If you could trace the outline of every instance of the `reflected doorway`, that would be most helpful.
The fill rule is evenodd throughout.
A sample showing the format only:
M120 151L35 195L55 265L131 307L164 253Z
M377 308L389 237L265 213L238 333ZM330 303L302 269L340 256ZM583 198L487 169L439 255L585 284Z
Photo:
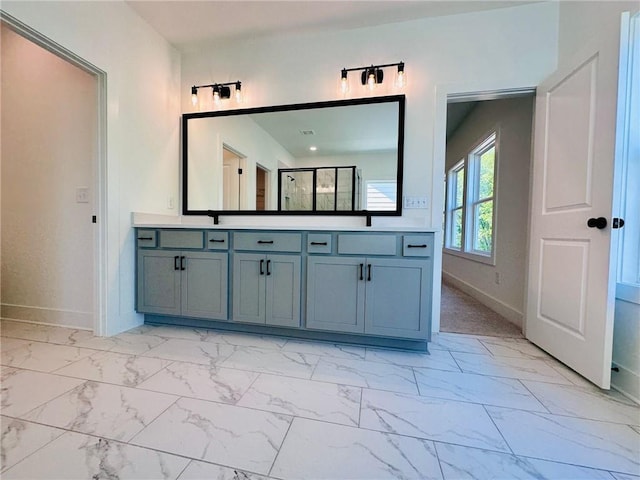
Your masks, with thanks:
M256 165L256 210L263 211L267 209L266 203L268 171L259 165Z
M240 154L223 144L223 210L241 210L241 191L244 157Z

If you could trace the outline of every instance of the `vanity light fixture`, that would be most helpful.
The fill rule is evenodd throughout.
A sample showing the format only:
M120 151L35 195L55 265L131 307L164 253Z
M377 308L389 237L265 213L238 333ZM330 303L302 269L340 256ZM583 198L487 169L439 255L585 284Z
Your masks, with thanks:
M198 90L202 88L211 88L214 103L219 104L220 101L224 99L229 99L231 96L231 86L233 86L235 91L235 98L237 102L241 102L242 96L241 81L234 81L236 82L218 83L203 85L195 85L191 87L191 93L192 103L195 107L198 103Z
M404 65L404 62L397 62L399 63L394 63L378 65L373 65L364 67L344 68L341 71L340 87L343 94L348 91L348 72L353 71L362 71L361 76L361 85L369 87L367 88L372 89L377 85L383 83L384 75L383 69L389 67L397 67L397 73L395 85L399 88L403 88L406 84L406 77Z

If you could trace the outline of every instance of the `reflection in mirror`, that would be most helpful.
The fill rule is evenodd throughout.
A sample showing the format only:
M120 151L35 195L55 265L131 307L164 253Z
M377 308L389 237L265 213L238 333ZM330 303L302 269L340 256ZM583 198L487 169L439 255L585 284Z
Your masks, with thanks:
M365 210L399 214L401 192L404 95L320 103L189 114L183 115L183 163L184 185L183 214L200 214L212 211L223 213L266 212L345 214L361 212ZM381 194L378 185L390 185Z

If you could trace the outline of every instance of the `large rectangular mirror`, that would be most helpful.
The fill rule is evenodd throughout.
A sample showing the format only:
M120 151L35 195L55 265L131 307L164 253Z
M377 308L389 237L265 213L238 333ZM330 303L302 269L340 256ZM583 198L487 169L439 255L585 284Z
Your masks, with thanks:
M382 97L187 114L182 119L183 151L183 214L237 215L250 214L401 215L404 116L405 96L398 95Z

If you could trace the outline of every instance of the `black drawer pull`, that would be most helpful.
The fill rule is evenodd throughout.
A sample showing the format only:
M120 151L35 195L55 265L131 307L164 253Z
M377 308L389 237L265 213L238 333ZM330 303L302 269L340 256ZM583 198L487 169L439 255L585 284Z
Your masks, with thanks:
M372 268L371 264L369 264L367 265L368 269L368 274L367 281L371 282L371 274Z
M147 240L149 241L155 239L152 237L138 237L138 240Z
M180 270L186 270L185 262L186 258L185 256L181 256L180 265Z
M275 242L272 240L258 240L257 243L260 244L272 244Z
M359 265L359 274L360 272L359 279L360 281L364 280L363 273L363 265L361 262Z
M214 243L223 243L226 241L223 239L210 239L209 242Z
M180 269L179 264L179 256L174 256L174 270L178 270Z
M326 246L329 244L326 242L312 242L314 241L310 242L310 245L315 246Z
M267 260L266 265L266 275L268 276L272 275L271 274L270 266L271 260Z
M427 248L427 244L415 245L410 244L406 246L409 248Z
M264 275L264 261L262 258L260 261L260 275Z

